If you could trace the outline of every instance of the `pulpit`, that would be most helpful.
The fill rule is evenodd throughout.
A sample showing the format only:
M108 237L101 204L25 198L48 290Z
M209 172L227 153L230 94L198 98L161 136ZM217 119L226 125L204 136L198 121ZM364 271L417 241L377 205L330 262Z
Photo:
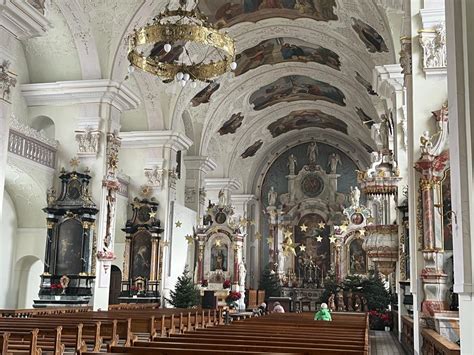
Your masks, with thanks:
M61 188L58 197L53 187L48 191L47 200L48 206L42 210L47 213L47 234L45 250L44 271L41 277L41 283L38 300L34 300L34 307L59 306L75 306L88 304L92 294L93 283L95 279L95 221L98 210L89 193L89 186L91 178L87 169L84 173L77 172L73 165L73 171L67 172L63 169L59 177L61 181Z

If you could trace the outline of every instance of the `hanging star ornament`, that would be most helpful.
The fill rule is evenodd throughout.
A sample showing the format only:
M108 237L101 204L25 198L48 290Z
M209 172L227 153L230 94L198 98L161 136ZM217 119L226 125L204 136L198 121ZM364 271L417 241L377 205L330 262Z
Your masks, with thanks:
M333 235L332 234L329 238L330 243L334 244L335 243L337 238Z
M262 239L262 234L259 232L258 231L255 235L255 240L261 241L260 240Z
M339 226L339 227L342 232L346 232L348 228L348 226L343 224L344 225Z
M273 245L274 242L272 237L268 237L267 240L267 244L269 245Z
M178 221L175 222L176 229L177 228L181 228L182 226L182 222L178 220Z
M304 252L306 250L306 246L304 245L300 245L299 248L301 252Z
M323 238L321 236L317 236L316 238L317 242L322 242Z
M357 232L359 232L361 236L365 236L366 231L364 230L366 229L361 229Z
M157 213L152 211L153 212L149 212L150 219L151 218L155 218Z
M322 222L318 223L319 230L320 229L324 229L326 225L324 222Z
M186 235L185 238L188 244L188 245L193 243L194 241L194 240L193 236L189 235Z
M302 232L306 232L308 228L309 227L304 224L303 223L300 227L300 229Z
M283 250L285 255L289 255L292 254L296 256L296 252L295 249L296 245L293 241L291 237L288 237L282 245Z
M247 219L243 218L242 217L239 221L239 223L241 227L245 227L248 223Z
M215 245L216 247L220 247L221 245L221 240L220 239L216 239L215 241Z
M293 233L291 231L287 230L284 234L284 236L286 239L291 238L291 237Z

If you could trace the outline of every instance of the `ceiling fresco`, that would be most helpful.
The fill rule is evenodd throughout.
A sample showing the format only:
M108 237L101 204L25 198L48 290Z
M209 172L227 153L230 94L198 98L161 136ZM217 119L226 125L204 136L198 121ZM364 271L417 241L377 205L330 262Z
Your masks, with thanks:
M241 155L241 156L243 159L254 156L257 152L262 146L263 145L263 141L262 140L258 140L246 149Z
M197 93L191 101L193 107L196 107L200 105L205 103L209 103L210 100L212 95L219 89L220 85L220 83L212 82L211 83L207 85L204 89Z
M200 9L205 12L213 22L220 26L230 26L239 22L256 22L265 19L275 17L281 17L290 19L294 19L302 17L311 18L318 21L325 21L338 20L338 16L333 12L336 5L336 0L248 0L232 1L200 0Z
M312 101L321 100L333 103L341 106L345 106L345 96L341 90L327 83L310 78L306 76L296 75L292 75L278 79L272 83L262 87L253 93L250 98L250 104L253 104L255 110L261 110L273 105L283 102L290 102L302 100L308 100Z
M362 108L358 107L356 107L356 112L360 119L362 123L368 127L370 130L371 128L375 122L371 117L366 114Z
M218 131L220 135L230 134L234 134L238 128L242 125L242 122L244 118L244 117L241 112L234 114L233 114L230 119L226 121Z
M270 64L274 64L286 62L315 62L327 66L336 70L340 70L341 63L338 54L324 47L313 45L301 40L290 38L279 38L264 40L255 46L247 49L236 56L236 61L238 65L235 75L237 76L263 65Z
M364 147L365 150L369 153L375 152L374 151L374 149L359 138L358 139L358 140L362 147Z
M388 48L382 36L372 27L366 23L359 19L352 17L352 27L358 35L361 40L366 46L370 53L383 52L389 52Z
M285 133L295 130L301 130L307 128L324 128L333 129L342 133L347 134L347 124L340 120L319 110L316 109L312 110L304 110L294 111L272 123L267 127L273 138L277 137Z
M366 89L368 94L371 95L376 95L378 94L374 91L372 86L371 83L362 76L361 77L360 73L356 71L355 76L356 80Z

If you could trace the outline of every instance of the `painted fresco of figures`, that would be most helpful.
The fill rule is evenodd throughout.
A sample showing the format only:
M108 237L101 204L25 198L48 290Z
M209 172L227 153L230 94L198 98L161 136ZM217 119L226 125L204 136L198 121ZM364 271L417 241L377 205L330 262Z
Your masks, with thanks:
M236 61L238 65L235 75L237 76L262 65L270 64L274 64L291 61L292 62L314 62L331 67L336 70L340 70L341 63L338 55L334 52L326 48L308 43L300 40L289 38L273 38L261 42L255 46L247 49L236 56Z
M213 271L219 270L226 271L228 270L228 249L227 245L214 245L211 249L211 259L210 270Z
M197 94L194 97L191 101L193 107L196 107L200 105L205 103L209 103L211 96L219 89L220 85L221 84L214 82L212 82L209 84L202 90Z
M363 240L361 239L355 239L350 243L349 250L349 260L350 266L349 270L351 274L367 274L366 253L362 248Z
M352 17L351 19L352 23L352 27L357 34L361 40L366 46L370 53L381 52L389 52L388 48L382 36L372 27L366 23L359 19Z
M263 145L263 141L262 140L258 140L246 149L241 155L241 156L243 159L254 156L257 152L262 146Z
M304 100L309 100L313 101L320 100L336 104L341 106L345 106L345 96L343 92L337 88L327 83L310 78L306 76L296 75L291 75L276 80L272 83L262 87L253 93L250 97L250 104L254 105L254 110L261 110L273 105L283 102L290 102Z
M290 114L279 119L271 123L267 128L274 138L291 131L296 130L300 130L311 127L320 128L327 128L335 130L345 134L347 134L347 124L344 122L334 117L316 109L310 110L300 110L291 112Z
M274 16L277 11L279 17L294 19L300 17L309 17L319 21L324 21L337 20L338 18L334 11L336 4L335 0L244 0L237 4L233 1L227 2L212 0L203 0L199 1L210 11L210 18L214 17L213 22L217 22L220 26L231 25L243 21L252 21L254 22Z
M226 121L218 131L220 135L231 134L235 133L238 128L242 125L242 122L244 118L244 117L241 112L234 114L233 114L230 119Z

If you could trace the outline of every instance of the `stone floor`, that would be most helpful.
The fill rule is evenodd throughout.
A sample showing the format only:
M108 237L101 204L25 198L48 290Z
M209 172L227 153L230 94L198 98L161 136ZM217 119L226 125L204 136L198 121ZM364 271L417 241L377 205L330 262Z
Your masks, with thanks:
M378 331L370 331L371 355L398 355L396 354L404 355L405 353L400 344L395 336L392 332Z

